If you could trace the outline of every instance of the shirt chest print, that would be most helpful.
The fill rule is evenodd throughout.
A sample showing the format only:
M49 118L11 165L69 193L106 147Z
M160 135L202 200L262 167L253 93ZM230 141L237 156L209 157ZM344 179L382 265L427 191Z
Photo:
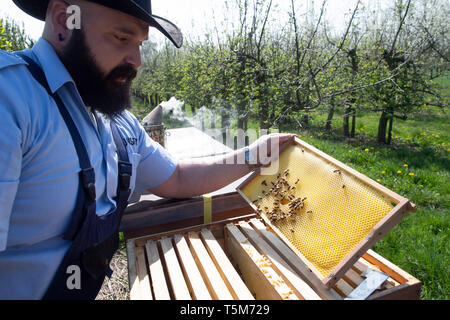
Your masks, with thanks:
M138 144L139 140L137 138L129 137L128 138L124 138L123 141L125 146L132 145L130 146L134 146Z

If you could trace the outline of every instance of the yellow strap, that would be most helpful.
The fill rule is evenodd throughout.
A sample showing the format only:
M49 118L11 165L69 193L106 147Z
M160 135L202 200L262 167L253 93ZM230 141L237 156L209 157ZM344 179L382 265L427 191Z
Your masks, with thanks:
M204 224L207 224L212 222L212 197L207 195L203 195L204 205Z

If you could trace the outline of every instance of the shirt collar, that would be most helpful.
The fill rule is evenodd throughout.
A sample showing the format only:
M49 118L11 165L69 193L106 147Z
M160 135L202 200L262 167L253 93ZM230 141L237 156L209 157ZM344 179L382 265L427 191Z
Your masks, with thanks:
M46 39L40 38L35 44L32 49L32 51L37 58L44 72L51 90L53 94L54 93L65 84L69 82L75 83L66 68L63 64L52 46Z

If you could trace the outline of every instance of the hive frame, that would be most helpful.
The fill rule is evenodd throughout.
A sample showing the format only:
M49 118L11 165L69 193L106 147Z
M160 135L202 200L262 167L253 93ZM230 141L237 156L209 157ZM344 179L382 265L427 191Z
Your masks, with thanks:
M316 156L335 166L340 170L353 177L376 190L395 205L393 209L381 220L375 226L371 231L340 263L327 277L324 277L299 251L265 215L259 215L264 221L300 258L305 265L301 267L303 279L307 281L317 290L324 290L317 286L317 282L309 280L311 276L316 277L329 289L333 287L344 275L374 244L380 240L410 212L416 211L416 207L410 201L385 187L373 180L323 152L301 140L295 137L295 140L287 142L280 147L280 154L288 147L292 144L296 144L307 150ZM244 198L255 211L258 209L252 202L242 191L244 187L251 183L254 178L260 175L261 171L259 168L241 184L237 188L238 193Z
M176 231L172 230L166 233L152 234L139 238L126 238L130 289L130 300L165 300L178 298L174 292L181 288L176 282L176 289L170 278L166 256L170 252L164 252L160 240L171 238L170 242L176 253L178 267L192 269L182 271L183 275L175 280L183 282L197 292L199 283L205 281L190 271L196 266L189 267L186 263L191 249L187 248L189 234L196 233L200 235L208 252L222 277L227 283L234 298L241 300L251 300L255 298L251 292L260 293L265 281L270 283L271 277L261 278L251 283L244 278L241 267L253 269L255 273L261 272L254 260L241 264L236 262L242 258L237 251L232 249L229 244L230 238L229 227L234 225L238 227L241 239L233 242L239 247L246 247L251 246L271 262L275 272L282 277L285 282L295 293L296 289L302 298L308 300L317 299L317 293L323 300L339 300L344 299L360 284L364 281L363 272L369 268L390 274L390 278L374 293L368 298L369 300L390 299L418 299L420 294L421 282L371 250L367 251L332 289L328 290L318 278L314 278L317 287L325 288L322 290L309 289L301 283L301 272L298 271L300 258L277 236L273 232L267 231L264 223L254 215L223 220L207 225L192 225ZM211 297L201 296L192 291L192 299L211 299ZM243 256L249 255L244 248ZM251 273L250 278L259 277ZM273 291L272 287L264 287ZM214 284L210 289L215 290ZM196 288L192 286L194 280ZM203 260L198 262L203 265Z

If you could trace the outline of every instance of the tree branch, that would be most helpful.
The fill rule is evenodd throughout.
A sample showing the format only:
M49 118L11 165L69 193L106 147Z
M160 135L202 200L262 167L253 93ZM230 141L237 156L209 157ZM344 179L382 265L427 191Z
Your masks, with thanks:
M399 27L394 38L394 39L393 43L391 47L390 54L391 55L393 54L398 37L401 31L405 20L408 13L411 1L412 0L408 0L407 6L404 14L400 22Z

